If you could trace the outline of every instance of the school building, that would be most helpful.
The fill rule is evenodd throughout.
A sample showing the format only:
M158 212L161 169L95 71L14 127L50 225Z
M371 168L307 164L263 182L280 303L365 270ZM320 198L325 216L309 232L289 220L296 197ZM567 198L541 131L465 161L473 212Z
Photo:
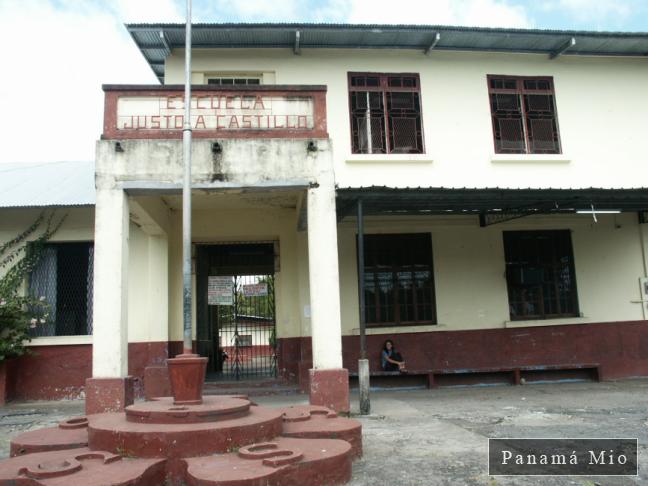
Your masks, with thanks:
M393 338L413 376L388 378L412 383L421 375L435 384L584 378L611 379L648 375L648 156L645 148L648 72L648 34L420 26L306 24L195 24L192 29L193 231L194 346L197 352L210 358L207 380L278 381L299 384L316 403L333 400L339 410L348 410L349 373L357 373L362 292L371 370L379 373L383 340ZM27 226L44 206L68 215L25 289L44 296L55 309L48 323L34 329L33 354L6 364L9 396L25 399L77 396L84 391L88 400L125 400L143 391L147 366L159 366L182 349L182 141L185 26L178 24L133 24L125 26L161 84L157 85L105 85L104 131L97 142L95 164L63 164L58 172L35 167L5 173L5 184L45 179L41 192L0 196L0 241L8 240ZM363 281L359 281L358 234L364 242Z

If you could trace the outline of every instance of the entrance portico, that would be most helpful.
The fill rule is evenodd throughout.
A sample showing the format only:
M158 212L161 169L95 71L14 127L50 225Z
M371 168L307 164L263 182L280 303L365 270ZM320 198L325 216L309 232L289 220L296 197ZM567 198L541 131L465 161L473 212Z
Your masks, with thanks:
M345 411L349 410L347 372L342 367L340 310L335 193L330 142L321 136L325 131L324 88L275 87L276 93L261 93L274 99L291 88L294 96L310 102L314 116L306 127L276 134L278 138L268 138L266 131L256 139L249 130L238 140L231 130L225 139L211 140L199 137L193 144L193 244L198 245L234 242L277 242L279 269L276 273L278 375L295 377L299 372L299 363L282 356L282 339L312 335L313 368L310 372L311 403ZM159 365L179 351L182 333L181 304L181 213L182 147L174 131L119 127L118 106L133 93L118 87L105 87L108 98L104 139L97 144L96 260L94 301L93 376L87 383L87 411L119 410L133 400L134 379L128 375L128 341L151 342L148 364ZM146 255L146 275L129 275L129 253L142 246L136 266L142 268L141 255ZM160 95L159 89L147 91L139 86L136 95ZM135 242L130 232L138 235Z

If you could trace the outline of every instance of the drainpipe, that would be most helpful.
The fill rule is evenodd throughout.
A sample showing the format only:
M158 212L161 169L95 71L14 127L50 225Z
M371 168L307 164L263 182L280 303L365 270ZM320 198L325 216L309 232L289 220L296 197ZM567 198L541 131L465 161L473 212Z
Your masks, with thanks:
M183 316L183 327L184 331L183 354L192 354L192 310L191 239L191 145L192 138L191 117L191 10L192 0L186 0L186 29L185 52L185 82L184 105L183 144L184 175L182 196L183 200Z
M359 302L360 351L360 358L358 362L358 372L360 403L360 415L367 415L370 413L369 378L369 362L367 358L366 343L365 300L365 284L364 269L365 265L364 250L364 217L362 200L358 199L357 205L358 259Z

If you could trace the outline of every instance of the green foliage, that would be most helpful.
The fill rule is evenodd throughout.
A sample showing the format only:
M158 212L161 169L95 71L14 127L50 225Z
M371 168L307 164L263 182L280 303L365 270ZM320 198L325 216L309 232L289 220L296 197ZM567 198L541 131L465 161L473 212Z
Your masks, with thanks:
M43 298L21 295L21 288L28 275L36 266L42 258L46 243L60 227L66 216L64 216L55 221L55 212L48 213L43 211L30 226L14 238L0 246L0 274L5 273L0 279L0 362L8 358L20 356L26 353L24 343L30 340L29 330L46 321L48 305ZM30 237L37 233L44 226L42 233L31 241Z

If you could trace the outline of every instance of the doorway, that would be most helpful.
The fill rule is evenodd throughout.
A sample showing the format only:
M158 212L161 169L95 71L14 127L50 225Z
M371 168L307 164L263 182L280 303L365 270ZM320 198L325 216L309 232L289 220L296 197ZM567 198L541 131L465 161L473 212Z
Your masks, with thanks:
M276 243L237 243L198 245L196 249L197 333L197 343L198 353L209 358L207 373L207 381L236 380L249 380L273 378L277 376L276 317L275 292L275 267Z

